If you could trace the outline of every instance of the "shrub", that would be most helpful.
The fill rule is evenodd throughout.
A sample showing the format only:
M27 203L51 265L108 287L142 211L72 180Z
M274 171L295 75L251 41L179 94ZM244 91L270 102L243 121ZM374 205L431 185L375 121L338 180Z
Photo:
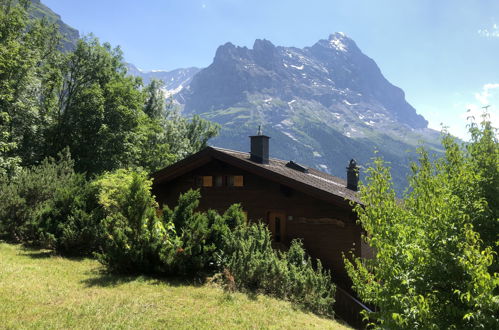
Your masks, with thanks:
M21 169L15 177L9 179L5 176L0 178L0 233L12 241L28 243L41 243L40 238L45 235L40 235L40 223L42 215L50 213L55 196L65 189L70 189L81 182L81 177L74 172L73 167L73 163L68 152L59 154L57 159L49 158L45 159L40 165Z
M205 212L195 212L199 204L200 193L199 190L190 190L185 193L180 195L177 206L172 210L166 205L163 211L163 221L166 223L173 223L178 234L178 244L175 255L169 262L172 272L179 274L196 274L202 271L213 271L217 269L216 256L223 248L225 242L224 238L231 229L237 226L244 221L245 216L239 204L232 205L222 216L212 209Z
M88 255L97 250L99 245L99 225L100 219L93 213L97 207L96 195L96 191L85 179L84 175L75 175L73 179L66 186L60 187L54 192L54 196L40 214L40 219L38 223L38 240L41 245L47 248L51 248L60 254L77 256Z
M319 259L315 270L312 264L312 260L307 256L300 241L294 239L289 250L286 254L272 249L270 233L265 225L261 224L241 225L226 236L224 251L224 265L233 277L237 289L260 292L291 301L317 313L332 316L333 310L335 287L331 280L330 272L323 270Z
M151 181L144 172L137 172L126 170L118 170L103 175L92 183L98 192L99 216L102 220L100 226L102 233L102 251L96 253L97 259L112 271L131 273L166 273L168 269L164 262L171 253L175 246L175 232L173 223L162 221L156 214L157 204L151 193Z

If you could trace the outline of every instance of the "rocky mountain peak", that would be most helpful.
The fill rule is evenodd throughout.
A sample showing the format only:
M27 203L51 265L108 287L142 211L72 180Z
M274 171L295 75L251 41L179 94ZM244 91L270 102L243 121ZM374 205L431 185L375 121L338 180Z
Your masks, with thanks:
M230 42L225 43L225 44L218 47L214 59L214 63L226 63L232 61L237 60L242 57L246 57L248 50L246 47L242 47L236 46Z
M340 174L348 160L356 158L366 161L375 146L397 164L399 172L403 178L403 151L409 148L406 144L425 139L419 134L428 134L427 122L405 99L404 92L386 79L375 62L361 51L354 41L343 33L333 33L326 39L320 40L310 47L301 48L277 46L268 40L256 39L251 49L227 43L218 48L213 63L196 74L187 86L174 96L186 115L198 114L222 125L221 135L212 142L217 146L245 150L246 136L262 123L273 138L274 155L283 159L296 159L328 172Z
M413 128L424 128L428 123L405 100L403 91L387 81L374 61L362 53L353 40L349 38L342 32L332 34L326 39L320 40L311 47L300 48L276 46L266 39L255 39L253 50L228 43L218 48L212 65L202 71L193 78L189 89L183 91L182 98L185 102L185 110L189 113L202 113L210 109L232 106L244 101L248 95L263 92L274 100L279 99L288 102L298 97L309 102L315 102L335 113L346 105L350 104L348 111L361 112L366 111L365 105L372 104L370 118L385 116L387 120L402 123Z
M328 47L341 51L346 52L353 41L353 40L349 38L342 32L338 32L336 33L330 34L328 40L328 44L327 42Z
M255 63L266 69L270 69L273 67L275 60L277 56L277 50L275 46L269 41L265 39L256 39L254 43L253 48L251 53Z
M253 46L253 51L259 53L269 53L274 52L276 47L275 46L271 41L264 39L256 39Z
M318 53L322 52L326 52L330 55L327 56L332 56L332 54L346 56L359 53L362 53L356 44L354 40L348 37L345 33L341 32L337 32L329 35L328 39L321 39L309 49L315 50Z

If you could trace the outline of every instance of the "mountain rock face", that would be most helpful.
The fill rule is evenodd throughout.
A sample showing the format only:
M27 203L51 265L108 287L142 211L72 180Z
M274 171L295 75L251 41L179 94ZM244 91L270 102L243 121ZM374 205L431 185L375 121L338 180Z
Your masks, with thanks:
M46 6L39 0L31 0L30 6L28 9L31 16L37 18L45 18L51 23L55 23L58 27L62 37L61 47L63 51L69 51L74 49L77 42L80 37L79 31L71 27L62 21L61 17Z
M438 133L427 128L427 121L405 100L404 91L387 81L374 61L362 53L353 40L342 33L334 33L310 47L300 48L275 46L269 40L256 40L251 50L228 43L219 47L212 64L195 75L189 84L174 95L186 115L198 114L222 125L221 135L212 142L216 145L245 151L249 148L247 135L253 135L259 125L263 126L265 134L271 136L271 155L283 159L291 159L344 178L347 161L352 157L365 164L372 156L375 149L390 162L394 172L394 178L399 188L404 186L410 154L405 150L413 150L423 140L430 149L439 150Z

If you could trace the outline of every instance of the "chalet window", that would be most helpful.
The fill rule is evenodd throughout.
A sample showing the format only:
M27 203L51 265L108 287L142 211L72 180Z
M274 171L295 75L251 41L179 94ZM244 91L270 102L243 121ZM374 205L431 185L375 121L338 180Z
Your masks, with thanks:
M215 176L195 176L195 185L199 187L243 187L244 183L243 176L239 175L230 175L226 176L219 175Z
M203 176L202 179L202 186L205 187L212 187L213 185L213 177L211 176Z
M244 183L243 178L243 176L236 176L238 175L234 176L234 186L237 187L243 187Z

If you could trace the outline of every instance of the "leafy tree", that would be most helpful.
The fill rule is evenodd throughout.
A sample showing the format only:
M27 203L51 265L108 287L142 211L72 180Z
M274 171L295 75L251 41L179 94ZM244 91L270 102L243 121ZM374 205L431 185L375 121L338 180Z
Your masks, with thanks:
M345 258L346 267L355 289L362 300L375 306L376 311L369 316L378 328L419 328L426 329L474 327L491 329L499 327L499 299L498 294L499 276L493 269L497 269L497 255L492 251L498 242L497 196L491 193L497 190L497 140L493 129L487 120L479 125L471 125L473 139L466 148L461 147L448 133L444 137L445 157L433 162L425 150L419 148L419 162L413 164L410 185L402 200L396 198L389 171L381 159L375 159L374 166L367 170L367 184L360 187L360 195L362 203L355 206L359 221L367 234L363 239L375 250L374 259Z
M497 130L492 126L487 113L484 113L480 124L473 122L470 125L469 130L471 134L471 141L467 146L467 165L476 171L476 182L473 187L477 195L486 202L486 208L481 217L477 218L474 224L476 230L479 234L485 246L492 246L497 256L499 256L499 163L499 143ZM496 262L494 270L499 272L499 264Z
M146 96L146 101L144 107L144 112L149 118L154 119L159 119L164 118L166 108L165 95L162 89L164 86L164 82L160 80L153 79L150 84L146 86L145 90Z
M164 98L163 85L161 81L154 80L144 89L146 101L144 108L144 112L148 117L142 118L142 122L140 130L140 149L137 164L152 172L160 169L172 163L188 156L206 147L209 139L217 135L219 131L219 125L205 120L198 116L189 119L181 116L174 104L172 98L167 105Z
M57 49L59 38L55 26L47 23L47 21L30 19L27 13L29 1L23 0L16 1L8 0L0 0L0 173L5 172L12 174L17 164L22 163L30 165L41 159L41 147L44 142L44 126L48 120L48 116L55 99L54 89L60 79L56 67L59 56Z
M122 60L122 53L119 48L112 49L108 43L102 44L95 38L90 36L79 41L75 50L67 55L62 67L64 80L59 91L59 103L58 110L54 117L55 124L52 129L50 149L56 151L68 146L74 158L77 171L90 173L97 173L131 165L136 158L137 151L138 132L144 99L143 94L140 90L141 83L140 79L128 77Z
M71 53L67 54L61 68L64 77L58 93L59 104L55 113L47 150L54 152L68 146L75 160L77 171L91 174L134 166L139 166L150 171L157 170L204 147L209 139L218 133L218 126L197 117L190 120L182 117L171 106L167 109L161 82L153 80L149 85L143 88L141 79L127 76L120 48L112 49L108 43L101 44L94 36L88 36L78 42L76 49Z
M207 146L208 140L218 134L220 127L218 124L207 121L196 115L190 119L181 116L176 107L170 105L166 113L166 119L163 123L164 130L166 134L166 141L170 147L170 152L175 155L177 160L181 159L202 149Z

